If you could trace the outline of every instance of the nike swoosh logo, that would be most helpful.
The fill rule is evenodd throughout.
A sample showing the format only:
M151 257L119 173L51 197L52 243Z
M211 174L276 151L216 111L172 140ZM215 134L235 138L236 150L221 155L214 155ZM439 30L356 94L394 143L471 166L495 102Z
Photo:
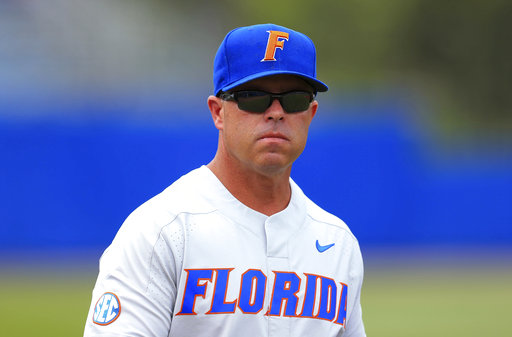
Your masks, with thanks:
M320 245L317 239L316 242L316 246L317 250L321 253L324 252L335 245L334 243L327 245Z

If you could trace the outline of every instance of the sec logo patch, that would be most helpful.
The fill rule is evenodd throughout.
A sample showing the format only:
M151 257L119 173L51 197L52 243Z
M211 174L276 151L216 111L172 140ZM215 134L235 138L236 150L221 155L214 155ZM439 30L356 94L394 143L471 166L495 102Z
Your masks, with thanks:
M121 312L121 305L119 300L117 296L112 293L108 292L103 294L96 304L94 313L93 318L93 323L100 325L106 325L110 324L116 320L119 316Z

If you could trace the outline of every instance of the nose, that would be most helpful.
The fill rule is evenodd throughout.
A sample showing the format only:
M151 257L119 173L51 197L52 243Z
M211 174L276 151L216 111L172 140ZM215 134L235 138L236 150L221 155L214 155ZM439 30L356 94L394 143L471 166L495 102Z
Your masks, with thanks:
M270 120L275 120L275 121L284 119L285 113L285 112L277 98L274 98L272 103L265 113L267 119Z

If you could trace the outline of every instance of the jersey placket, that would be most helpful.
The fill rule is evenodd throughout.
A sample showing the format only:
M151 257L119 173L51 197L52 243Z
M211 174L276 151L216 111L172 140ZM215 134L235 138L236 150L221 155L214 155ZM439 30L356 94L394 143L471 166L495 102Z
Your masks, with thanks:
M288 244L289 240L301 226L304 222L306 212L305 207L296 196L297 192L292 190L292 198L287 208L281 212L267 218L265 222L266 249L267 269L268 274L267 283L268 281L266 298L269 299L266 310L266 314L268 318L268 334L270 337L275 336L290 336L292 320L289 316L295 317L297 308L294 304L289 301L274 301L274 296L280 296L275 291L282 291L279 284L276 284L276 275L285 276L288 274L295 274L301 271L292 271L290 265Z

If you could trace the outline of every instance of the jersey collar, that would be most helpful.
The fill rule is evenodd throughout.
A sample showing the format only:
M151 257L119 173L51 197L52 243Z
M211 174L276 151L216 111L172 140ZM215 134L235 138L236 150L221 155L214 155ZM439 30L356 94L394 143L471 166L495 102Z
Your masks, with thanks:
M267 251L273 255L277 253L276 249L280 244L271 244L270 238L278 236L282 239L278 240L282 244L302 226L305 220L306 213L306 207L305 196L301 190L290 177L291 194L291 198L287 207L283 210L271 216L266 215L254 210L242 203L231 194L209 168L203 165L199 170L203 179L203 194L211 205L227 218L239 225L243 226L260 238L269 242Z

